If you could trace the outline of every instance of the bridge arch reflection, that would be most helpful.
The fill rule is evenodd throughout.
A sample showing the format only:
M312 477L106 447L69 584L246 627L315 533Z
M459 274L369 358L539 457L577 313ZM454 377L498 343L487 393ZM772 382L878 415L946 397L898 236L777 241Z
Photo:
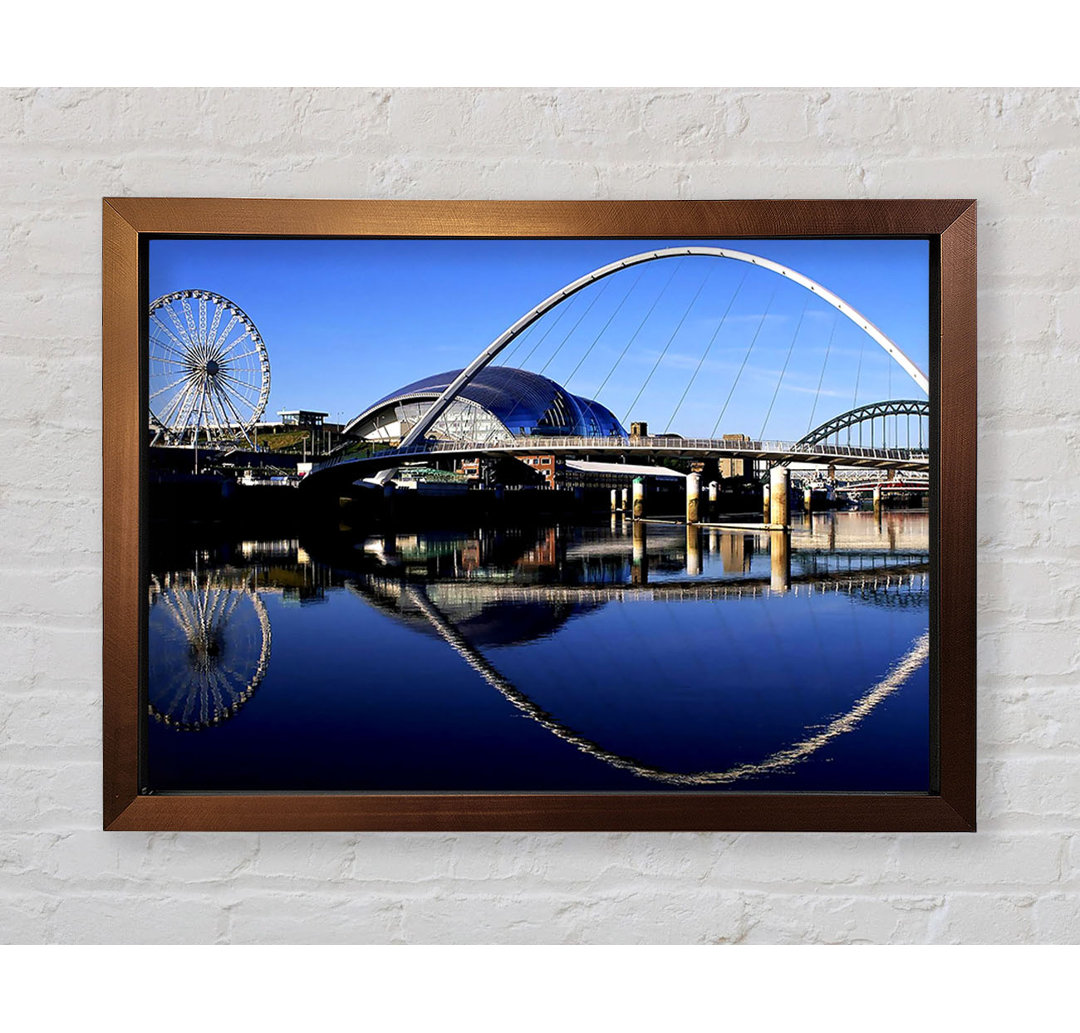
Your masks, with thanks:
M426 619L430 627L471 669L523 714L562 741L604 764L657 783L685 788L721 786L787 770L805 761L844 734L853 732L874 710L903 687L929 660L929 632L917 636L877 681L860 694L845 711L805 729L805 734L755 762L740 763L721 769L684 772L670 770L607 748L555 716L500 671L431 596L428 585L385 577L360 576L347 582L348 589L384 611L400 613L403 603ZM906 578L908 586L925 603L928 590L924 565L918 571L858 572L839 577L833 575L807 587L847 592L858 602L874 604L881 593L893 598L889 590ZM584 587L568 592L555 586L500 586L464 585L466 593L495 589L487 596L508 601L545 598L595 606L640 595L642 590L622 586ZM769 594L767 586L753 582L720 585L706 586L685 583L651 587L646 593L651 598L683 599L722 598L721 591L743 595Z

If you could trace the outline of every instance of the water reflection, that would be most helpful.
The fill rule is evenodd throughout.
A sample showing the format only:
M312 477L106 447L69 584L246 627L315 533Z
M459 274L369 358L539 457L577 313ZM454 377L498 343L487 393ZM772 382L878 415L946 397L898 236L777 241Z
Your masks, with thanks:
M178 731L197 731L219 725L230 718L251 698L266 674L270 659L271 633L268 615L249 572L214 571L207 573L191 570L152 577L150 592L149 637L151 643L149 669L149 715L155 720Z
M750 788L925 790L928 778L928 528L925 514L858 514L826 514L784 532L758 533L628 521L617 515L603 525L397 534L351 540L226 543L200 554L190 570L155 574L150 610L150 779L157 789L590 790L741 785ZM166 730L207 730L199 750L183 747L190 737L162 738ZM526 724L506 723L505 700ZM274 660L270 659L270 621L274 622Z

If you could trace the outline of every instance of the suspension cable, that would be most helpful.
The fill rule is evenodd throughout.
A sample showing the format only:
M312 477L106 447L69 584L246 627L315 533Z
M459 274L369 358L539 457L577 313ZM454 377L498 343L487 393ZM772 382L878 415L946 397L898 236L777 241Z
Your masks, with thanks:
M663 297L683 262L672 262L673 269L659 294L652 304L644 317L600 385L596 392L597 399L604 387L637 337L659 302Z
M808 307L808 300L803 306L795 332L790 345L768 410L765 417L759 439L764 439L765 430L784 378L798 336Z
M525 330L514 339L513 345L500 354L497 362L493 361L492 365L497 365L503 367L509 366L510 360L522 345L527 341L531 341L535 334L539 322L533 322L528 325Z
M739 369L730 389L727 397L719 415L710 433L710 437L714 437L733 396L738 383L745 368L753 348L764 325L776 295L775 287L766 305Z
M569 387L570 383L595 346L607 330L626 302L644 274L644 268L642 268L627 291L592 342L565 382L564 386Z
M559 305L559 315L551 323L537 342L526 356L522 363L522 366L527 365L533 355L549 334L562 320L573 306L574 303Z
M624 423L628 418L630 412L634 407L652 378L697 300L708 281L711 277L715 267L709 269L664 347L652 369L646 378L623 418Z
M858 393L861 374L861 369L865 344L865 336L860 333L860 347L855 384L852 409L858 408Z
M679 400L664 430L665 435L669 430L700 371L747 277L750 271L748 267L743 273L729 302L722 316L709 340L705 350L694 371L687 386Z
M570 337L610 286L611 280L605 279L599 291L595 292L593 297L584 311L567 333L553 353L541 368L539 372L542 374L557 356Z
M813 429L817 405L820 399L820 395L827 364L839 317L839 313L834 313L826 350L825 357L822 367L818 385L815 395L809 421L807 427L807 434Z

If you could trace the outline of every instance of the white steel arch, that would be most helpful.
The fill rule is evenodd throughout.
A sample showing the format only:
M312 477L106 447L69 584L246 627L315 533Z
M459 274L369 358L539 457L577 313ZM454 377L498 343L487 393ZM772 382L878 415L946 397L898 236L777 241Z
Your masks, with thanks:
M466 385L512 341L529 326L562 301L593 283L628 267L650 261L683 256L707 256L724 258L756 265L789 279L822 298L866 333L909 374L922 391L929 394L928 377L883 332L849 304L815 281L790 268L759 256L726 248L689 246L663 249L636 254L597 269L551 295L509 327L475 358L444 391L401 442L402 448L412 445L425 434Z

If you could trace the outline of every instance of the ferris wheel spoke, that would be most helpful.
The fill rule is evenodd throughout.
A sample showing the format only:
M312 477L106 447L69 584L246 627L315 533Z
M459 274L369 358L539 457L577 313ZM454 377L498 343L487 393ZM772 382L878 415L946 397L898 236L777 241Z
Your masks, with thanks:
M193 686L194 691L190 691L185 698L184 705L180 713L180 719L183 724L191 724L190 720L193 709L197 702L199 694L199 688L197 684Z
M207 309L207 300L205 296L199 298L198 336L200 342L204 347L207 342L206 337L207 321L206 317Z
M172 426L182 429L186 428L194 403L195 383L189 383L179 397L179 403L170 420Z
M214 430L221 432L227 431L230 425L230 422L225 414L216 403L216 397L212 381L208 379L206 387L206 406L208 415Z
M215 301L215 309L211 324L207 333L207 339L208 343L213 342L215 339L222 315L225 309Z
M198 329L194 321L190 306L187 299L180 298L181 306L184 317L184 326L186 334L186 338L195 352L201 355L206 353L199 338Z
M168 428L171 423L171 411L176 408L178 398L182 396L182 392L178 392L163 408L161 415L158 415L151 412L152 419L157 423L164 427Z
M225 615L224 618L226 622L231 618L239 603L242 598L244 593L239 591L232 593L232 597L228 611Z
M219 370L218 373L222 380L226 380L233 384L239 388L247 388L248 391L253 391L258 392L260 385L253 384L251 380L244 380L233 373L229 373ZM243 373L258 373L258 370L244 370Z
M225 391L232 395L237 402L245 407L251 407L253 403L251 398L246 397L228 381L232 378L224 377L219 377L216 382L215 386L221 391L225 398Z
M179 665L172 669L151 679L151 704L161 716L175 712L189 686L183 670Z
M194 414L198 401L199 388L197 383L191 382L185 390L184 395L185 400L178 410L176 422L181 429L185 429L189 426L191 418Z
M182 341L182 347L193 349L196 347L196 342L192 341L187 331L182 324L171 304L163 306Z
M197 704L197 717L200 724L205 725L209 723L209 711L207 697L208 695L205 676L200 673L197 691L193 697L193 702Z
M209 395L208 382L205 376L200 386L200 394L198 412L198 418L195 432L196 436L201 428L204 432L208 444L211 439L210 433L211 429L209 422L205 419Z
M220 407L219 403L215 403L215 392L209 393L209 400L212 413L219 426L223 428L229 426L231 422L228 418L224 410Z
M222 593L216 605L212 619L214 627L220 631L224 631L228 623L227 612L234 598L238 594L231 588Z
M181 350L178 354L186 354L190 347L190 343L180 339L163 323L156 313L151 315L151 318L157 325L177 346ZM167 309L172 316L182 336L184 332L173 314L171 309Z
M230 664L219 659L215 671L230 700L234 700L238 694L236 690L237 686L243 687L245 683L245 676L239 672Z
M258 389L255 385L246 383L226 374L220 378L220 383L223 388L228 389L244 406L251 406L253 403L251 399L244 396L239 389L243 388L248 391L257 393Z
M231 589L220 594L220 598L216 600L214 608L211 615L211 625L217 632L223 632L228 623L226 612L230 605L231 600L235 593Z
M165 386L150 394L149 398L152 399L180 385L189 379L187 373L170 384Z
M254 406L261 389L261 385L240 379L230 374L224 374L220 376L221 386L230 388L233 392L234 396L243 401L244 406Z
M189 349L178 350L162 339L151 336L150 343L152 351L158 349L174 356L181 361L191 363L192 357ZM151 335L153 334L153 330L151 330Z
M262 370L257 368L246 368L233 370L227 365L218 370L223 379L230 381L238 386L258 391L261 385L262 375ZM259 383L244 378L245 376L258 377Z
M150 356L150 362L154 362L164 364L181 367L189 371L193 368L190 360L182 360L172 359L161 356Z
M179 413L182 402L185 397L191 382L188 377L187 385L175 394L172 399L163 404L161 414L158 418L161 423L166 426L170 425Z
M210 388L209 387L209 378L204 375L200 384L200 393L198 413L198 421L197 426L204 429L207 441L210 441L210 433L211 427L210 422L207 418L208 412L212 415L209 405Z
M237 429L245 433L249 423L244 419L225 393L222 390L222 385L215 385L220 400L234 416L237 422Z
M212 382L211 378L205 378L203 385L204 395L200 417L204 411L210 417L205 423L208 436L210 429L222 429L223 425L221 417L214 404L214 397L212 389ZM200 419L200 423L205 422Z
M189 380L187 385L180 391L167 403L162 408L162 412L159 418L159 422L166 426L170 426L178 422L178 417L182 409L183 405L191 386L191 381Z
M206 625L208 635L214 633L220 629L218 617L218 612L223 599L228 595L215 587L215 589L212 596L209 601L207 612Z
M209 410L213 421L218 428L224 428L228 426L230 422L227 417L227 415L219 406L216 402L216 386L212 379L208 378L205 384L206 403L209 407Z
M197 596L198 607L199 625L204 635L207 636L209 632L209 622L207 618L211 588L209 580L203 586L201 593Z
M163 712L171 715L180 709L180 704L190 690L190 681L184 677L184 671L177 667L173 673L173 677L168 681L166 690L157 698L162 699L167 692L175 687L171 697L165 705ZM158 708L160 713L162 708Z
M194 623L188 619L188 614L181 597L171 592L163 597L163 601L178 627L190 639L194 634Z
M222 683L220 678L215 671L214 677L209 680L209 685L211 700L215 714L225 712L228 708L222 694ZM224 687L228 692L228 686Z
M229 334L240 319L239 315L234 313L231 318L225 329L217 339L212 343L211 347L213 351L217 351L222 343L227 339Z
M239 427L243 428L246 427L246 423L228 397L223 389L228 388L227 384L215 383L214 387L217 391L220 399L234 414L238 422Z
M226 345L223 345L216 350L215 357L219 362L227 357L230 352L246 340L252 336L252 328L247 328L244 333L234 339Z
M189 336L192 341L196 343L200 343L200 339L188 298L181 296L181 306L184 314Z
M261 353L257 348L238 355L229 356L228 363L230 366L235 362L247 357L259 355ZM239 338L236 343L239 343Z
M245 691L247 687L247 679L244 674L238 671L232 666L225 664L220 664L219 669L223 677L229 685L229 690L230 694L234 699ZM236 691L235 686L240 686L240 692ZM229 674L233 678L227 678Z
M210 581L207 580L200 593L195 598L195 603L197 603L199 616L199 626L202 631L203 635L207 635L210 630L210 623L206 619L206 613L211 590Z

